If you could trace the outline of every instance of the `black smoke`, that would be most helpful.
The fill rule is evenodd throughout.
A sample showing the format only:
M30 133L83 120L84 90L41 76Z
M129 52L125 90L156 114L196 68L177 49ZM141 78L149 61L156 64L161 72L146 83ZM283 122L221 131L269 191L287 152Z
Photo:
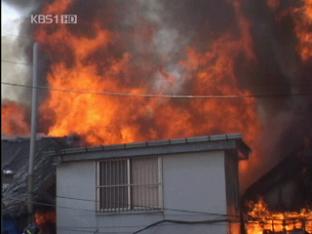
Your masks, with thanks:
M79 25L68 25L69 29L74 35L92 38L96 36L95 23L100 23L103 27L119 34L115 41L106 48L100 48L86 59L86 63L98 63L99 74L111 63L110 57L121 58L125 49L135 55L133 59L133 74L128 74L124 80L129 86L137 84L149 84L152 80L145 78L152 76L159 67L164 67L175 70L175 64L185 56L187 44L201 51L209 50L212 42L227 32L240 36L239 27L235 10L231 1L193 0L126 1L118 0L73 0L65 13L78 15ZM273 10L268 7L266 1L250 0L252 1L241 0L242 12L251 25L250 31L253 43L253 50L256 56L256 61L251 61L242 54L235 59L235 73L239 80L240 88L247 90L256 95L259 114L263 122L263 135L260 144L263 149L263 166L255 176L260 176L275 163L290 152L300 149L305 139L312 139L312 65L311 60L303 62L298 54L297 48L298 40L294 31L296 19L294 15L288 14L278 17L279 13L285 12L291 7L298 7L302 2L289 0L282 1L278 9ZM43 51L40 55L41 59L40 85L47 85L46 76L50 68L50 62L62 61L68 66L73 66L72 51L61 42L57 42L58 46L57 52L47 55ZM139 24L143 29L151 26L160 33L156 43L151 44L143 40L134 33ZM38 13L50 1L5 1L19 9L33 6L33 13ZM24 23L21 34L32 36L37 26L31 25L28 18ZM179 93L190 93L191 82L180 86ZM32 58L31 52L32 43L29 43L25 52L31 62ZM194 110L194 119L199 120L203 118L198 111ZM44 100L46 93L41 91L41 100ZM183 108L186 103L176 103ZM48 28L53 31L54 25Z

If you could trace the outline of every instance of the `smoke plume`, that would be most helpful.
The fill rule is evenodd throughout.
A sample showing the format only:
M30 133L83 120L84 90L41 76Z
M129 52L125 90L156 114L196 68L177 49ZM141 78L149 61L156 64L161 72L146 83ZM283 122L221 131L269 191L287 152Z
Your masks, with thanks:
M243 189L283 157L301 147L306 138L312 139L312 108L311 81L312 63L311 42L305 38L311 38L311 0L291 1L253 1L239 0L232 1L182 0L137 0L133 1L111 0L94 0L90 1L78 0L56 0L51 2L41 1L32 1L33 13L52 14L78 14L78 24L63 25L59 24L43 25L29 24L29 19L24 22L23 31L39 43L41 48L41 84L46 85L53 89L63 88L69 92L50 92L42 93L40 99L40 129L50 136L61 136L75 134L82 136L88 145L106 144L232 132L241 132L254 152L248 162L241 164L241 173L243 180ZM151 94L225 96L234 95L242 97L231 99L183 99L139 98L135 95ZM86 90L97 92L106 91L131 94L126 98L87 94L77 94L69 91ZM27 3L11 2L19 9ZM30 62L31 58L29 43L25 47Z

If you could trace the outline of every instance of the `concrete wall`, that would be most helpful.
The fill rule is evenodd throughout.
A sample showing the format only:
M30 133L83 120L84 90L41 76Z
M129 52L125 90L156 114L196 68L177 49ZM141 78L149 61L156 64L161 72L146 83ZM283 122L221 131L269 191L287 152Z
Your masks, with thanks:
M163 199L164 211L160 212L133 214L123 214L119 215L111 214L96 214L96 161L91 161L64 163L57 167L57 229L59 234L68 234L81 232L88 233L104 232L121 233L131 233L153 223L163 219L191 221L199 221L225 218L216 214L226 214L227 210L226 203L226 199L224 161L224 151L215 152L164 156L162 161L163 175ZM228 228L226 222L213 224L191 224L161 223L141 233L178 233L180 234L195 233L201 234L206 233L217 234L227 233ZM80 198L76 200L70 198Z

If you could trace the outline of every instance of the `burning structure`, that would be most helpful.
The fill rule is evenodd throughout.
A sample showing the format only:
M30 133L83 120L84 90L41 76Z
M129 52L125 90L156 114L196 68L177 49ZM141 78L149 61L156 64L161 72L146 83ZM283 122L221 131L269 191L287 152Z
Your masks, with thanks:
M312 153L311 148L307 142L301 151L292 153L270 171L252 185L246 192L242 200L246 203L244 207L249 209L245 216L247 233L261 233L265 232L274 233L289 233L296 232L312 233L312 211L311 207L312 203ZM300 211L298 207L302 208Z
M240 163L241 195L253 183L291 152L299 151L305 139L312 140L312 99L311 91L312 53L311 46L312 0L280 0L252 1L240 0L229 1L185 0L116 1L106 0L65 0L43 1L38 0L34 2L34 14L77 14L78 24L29 24L29 18L25 21L21 37L27 35L39 43L41 50L40 119L40 131L52 137L60 137L76 134L83 138L86 145L111 144L233 132L241 132L253 151L249 161ZM2 101L3 130L5 134L27 134L27 95L27 88L24 96L19 97L20 103L14 103L7 100ZM6 1L18 8L27 1ZM16 85L8 80L6 85ZM303 208L298 205L298 211Z
M82 137L88 145L120 143L231 132L242 132L255 154L247 165L240 164L244 190L257 178L280 160L280 156L272 157L268 155L285 155L303 141L304 136L311 138L311 96L310 92L311 56L311 0L291 1L268 0L264 2L237 0L231 2L221 1L217 3L210 1L136 1L100 1L58 0L46 2L38 0L33 13L58 15L63 14L77 14L78 24L30 24L28 18L21 33L28 34L39 43L42 51L41 92L40 107L40 130L48 135L57 137L76 134ZM5 114L12 106L20 108L15 117L20 116L19 121L20 131L27 131L27 125L23 127L23 113L27 113L22 103L16 104L4 101L2 110ZM9 118L3 125L7 134L16 132L12 126L12 122ZM292 131L291 138L287 131Z

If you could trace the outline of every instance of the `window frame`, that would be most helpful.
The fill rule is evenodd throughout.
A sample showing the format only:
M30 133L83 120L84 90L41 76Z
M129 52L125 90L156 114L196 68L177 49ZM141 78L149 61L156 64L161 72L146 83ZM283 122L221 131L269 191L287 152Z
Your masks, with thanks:
M109 214L132 213L139 213L156 212L163 211L163 162L162 157L158 156L153 156L149 157L140 157L112 158L104 159L96 161L96 181L95 187L96 191L96 213L101 214ZM131 161L139 158L142 159L149 159L152 157L157 159L157 172L158 170L157 176L158 181L157 185L158 185L157 191L158 193L158 208L132 209L132 187L136 185L133 185L131 179L131 174L132 170ZM116 160L126 160L127 164L127 182L128 204L128 208L113 208L101 209L100 192L101 185L100 184L100 172L101 168L100 166L101 162L106 162L113 161Z

